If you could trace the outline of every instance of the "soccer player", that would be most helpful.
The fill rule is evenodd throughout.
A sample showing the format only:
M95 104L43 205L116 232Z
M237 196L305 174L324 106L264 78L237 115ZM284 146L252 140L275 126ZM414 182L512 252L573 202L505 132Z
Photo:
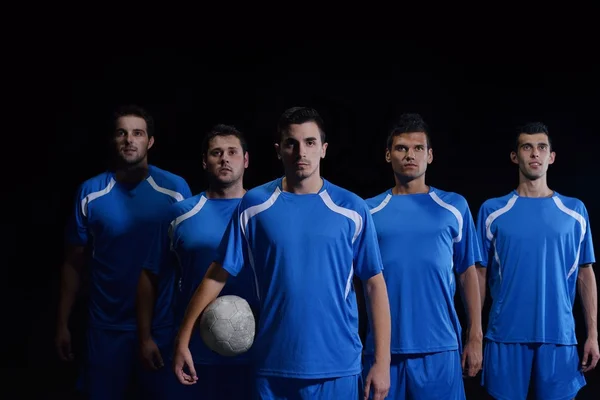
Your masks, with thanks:
M320 160L325 157L327 146L321 118L315 110L298 106L283 112L278 125L278 138L275 149L284 166L285 176L247 191L227 228L217 255L191 301L177 338L173 369L182 383L193 384L199 379L188 347L195 321L207 305L218 296L230 275L237 276L245 265L251 269L255 279L260 304L256 335L253 349L256 372L256 398L263 399L355 399L359 396L362 345L358 333L358 315L356 297L352 281L355 274L364 282L369 295L374 334L375 362L366 379L365 390L373 390L375 399L384 399L389 389L389 349L390 323L389 306L376 234L366 203L356 195L322 178L320 174Z
M391 384L388 399L464 399L463 370L467 376L475 376L481 368L482 348L481 307L475 262L481 259L474 223L466 199L458 194L441 190L426 184L426 171L433 158L428 126L419 114L403 114L394 125L388 137L385 155L386 161L391 164L395 181L394 187L367 201L375 224L385 270L384 274L389 297L392 318L391 365ZM463 352L461 327L454 304L457 275L468 316L467 342ZM368 329L364 355L365 371L373 362L373 334Z
M85 357L84 388L91 399L123 399L138 365L135 308L136 288L142 265L148 253L150 227L163 209L192 195L188 186L181 177L148 164L148 151L154 144L153 119L145 110L137 106L126 106L118 109L114 115L112 137L115 159L114 167L80 184L75 203L73 215L67 230L68 249L63 267L57 325L56 344L60 356L64 361L73 359L68 320L79 286L82 267L88 263L90 279L89 324L87 331L87 351ZM170 339L171 329L159 329L169 324L157 317L155 321L155 337L160 346ZM155 374L147 377L150 383L160 381L159 376ZM86 246L91 246L91 259L86 263Z
M164 223L158 226L148 261L140 278L139 291L139 323L141 334L142 362L152 369L162 364L162 358L151 336L151 324L158 285L166 283L171 287L175 271L172 264L168 263L170 253L178 260L179 281L175 295L175 323L178 327L183 318L187 305L216 255L216 251L227 226L244 193L243 177L249 161L246 142L242 134L234 126L216 125L205 137L203 143L202 161L209 180L208 190L171 206ZM248 353L233 357L223 357L211 351L204 343L197 331L190 338L190 351L194 360L199 382L193 386L179 384L172 373L168 374L176 385L165 388L164 398L217 400L222 399L245 399L251 393L252 375ZM237 295L255 306L257 301L254 279L250 268L245 268L238 276L229 280L223 289L223 294ZM174 294L165 292L169 297Z
M478 235L482 244L483 259L479 267L481 296L485 298L486 276L493 301L486 336L482 382L488 393L496 399L525 400L531 385L537 399L572 399L585 384L583 373L595 368L599 357L597 327L597 289L592 265L595 261L590 226L586 208L580 200L560 194L548 187L547 174L549 165L554 163L555 157L547 127L541 123L529 123L518 130L516 146L510 155L512 163L518 165L519 181L517 188L507 195L485 201L480 209L477 223ZM575 297L577 285L584 310L588 334L584 347L582 364L579 361L572 309Z

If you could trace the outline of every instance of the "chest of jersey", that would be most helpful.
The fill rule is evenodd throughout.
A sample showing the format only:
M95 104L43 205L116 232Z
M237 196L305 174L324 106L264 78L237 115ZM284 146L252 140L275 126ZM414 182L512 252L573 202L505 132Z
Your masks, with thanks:
M382 252L393 251L398 255L398 250L413 251L423 248L423 251L433 251L437 244L445 244L451 247L452 242L459 234L459 224L455 215L448 210L438 205L428 196L424 196L417 198L410 196L394 196L384 209L373 214L373 219L376 227L378 238Z
M489 227L489 232L495 238L497 245L510 239L512 244L519 243L530 246L536 243L553 243L578 242L581 234L581 227L577 219L560 210L551 198L546 201L528 204L528 199L519 199L510 210L497 218Z
M151 186L144 181L131 191L117 185L106 195L94 200L88 204L88 222L93 236L97 238L102 237L113 239L129 238L138 236L143 237L150 233L149 225L157 221L163 211L174 201L171 197L155 191Z
M212 205L209 200L202 210L192 217L187 219L177 226L174 233L173 247L178 251L188 253L192 252L199 253L207 252L212 255L219 245L227 226L236 207L234 203L229 206Z
M266 242L272 247L281 248L301 247L307 252L318 251L329 247L342 245L351 248L353 238L357 227L353 219L331 210L318 195L306 195L306 198L290 200L282 196L277 201L271 208L259 214L250 221L249 230L252 239L251 243ZM362 225L362 220L356 222ZM357 214L354 218L360 218Z

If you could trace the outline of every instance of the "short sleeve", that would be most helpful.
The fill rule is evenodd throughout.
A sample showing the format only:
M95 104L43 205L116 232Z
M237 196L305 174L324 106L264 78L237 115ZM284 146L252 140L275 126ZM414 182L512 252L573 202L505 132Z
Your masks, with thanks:
M584 205L583 210L583 216L586 226L583 238L581 245L579 256L579 265L585 265L595 263L595 257L591 230L589 218L587 210Z
M457 273L461 274L477 262L481 262L481 253L474 222L469 208L465 201L462 213L462 231L460 235L460 240L456 240L454 244L453 255L454 267Z
M67 224L66 233L66 243L77 246L85 246L88 242L89 237L87 211L87 199L83 187L80 187L75 197L74 207Z
M221 264L226 271L233 276L237 276L248 260L248 252L246 234L247 225L242 227L240 221L242 221L242 202L237 208L228 224L217 251L217 256L215 261Z
M489 215L489 213L484 203L480 208L478 213L476 233L480 248L481 254L481 259L480 264L482 267L486 267L490 264L492 251L492 244L491 240L487 236L487 230L486 221Z
M374 222L371 215L368 210L366 203L358 213L360 217L360 222L362 226L353 244L354 258L354 270L356 275L363 281L367 280L383 271L383 264L378 241Z

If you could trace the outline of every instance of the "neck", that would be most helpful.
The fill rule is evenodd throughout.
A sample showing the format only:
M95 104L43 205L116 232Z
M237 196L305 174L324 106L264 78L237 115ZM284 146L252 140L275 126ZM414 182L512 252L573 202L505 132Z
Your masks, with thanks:
M526 197L540 198L543 197L552 197L553 191L547 186L547 180L545 175L535 180L531 180L527 178L520 174L519 184L516 190L519 196Z
M139 182L147 178L149 168L147 162L141 162L134 165L122 166L118 167L115 172L115 177L118 182L123 183L135 183Z
M294 176L291 177L288 175L285 176L282 181L282 187L284 191L297 194L314 194L319 192L322 187L324 182L317 170L315 173L309 177L301 180L298 179Z
M396 186L392 190L392 194L397 195L414 194L429 193L429 187L425 183L425 174L420 177L409 181L401 179L395 177Z
M231 185L227 186L212 184L209 187L206 191L206 196L210 199L228 199L241 198L247 192L243 187L243 183L241 179L239 181Z

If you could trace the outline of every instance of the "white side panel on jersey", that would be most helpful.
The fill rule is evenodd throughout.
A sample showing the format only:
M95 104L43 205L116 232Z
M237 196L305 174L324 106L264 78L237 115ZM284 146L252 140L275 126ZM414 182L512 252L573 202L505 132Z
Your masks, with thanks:
M281 192L278 186L271 196L264 202L260 204L250 207L244 211L242 213L240 217L240 227L244 236L246 240L249 261L254 274L256 288L256 292L259 300L260 300L260 294L258 280L253 256L248 238L246 232L248 223L251 218L264 211L270 208L275 202L281 193Z
M581 227L581 231L580 238L577 249L574 262L567 274L567 279L576 271L579 263L579 258L581 249L581 245L584 239L587 228L587 224L585 219L582 215L571 209L567 208L558 196L553 196L553 200L556 205L561 211L575 219L579 223Z

